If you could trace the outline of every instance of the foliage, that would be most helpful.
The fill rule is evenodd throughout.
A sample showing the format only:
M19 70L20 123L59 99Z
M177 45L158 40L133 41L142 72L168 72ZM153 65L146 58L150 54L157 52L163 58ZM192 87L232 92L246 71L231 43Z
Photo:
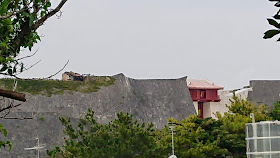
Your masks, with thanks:
M140 157L143 158L158 157L158 153L156 151L156 142L155 138L156 132L152 124L145 125L132 120L132 115L120 113L117 114L117 118L113 121L106 125L102 125L96 122L94 118L94 111L89 110L85 117L79 121L77 130L76 131L70 123L70 119L60 118L60 122L61 121L65 128L64 132L68 137L63 139L65 139L65 145L61 148L57 147L47 153L52 157L63 157L68 158L73 157L82 158L97 157L116 158L123 157L136 158Z
M249 101L242 99L238 97L234 94L232 99L230 99L231 104L230 106L226 105L227 106L229 110L229 114L239 115L249 117L250 113L254 113L255 119L256 122L263 121L263 120L267 120L269 119L268 114L268 108L267 106L262 104L257 106Z
M39 117L40 122L41 121L44 121L45 120L44 116L43 116Z
M128 157L130 158L139 157L143 158L148 157L167 157L171 155L171 141L172 137L170 133L169 127L166 126L162 129L157 130L153 128L152 124L145 126L144 124L140 125L137 121L132 121L132 116L128 114L119 113L115 120L106 125L102 125L96 122L93 116L93 111L89 110L85 117L78 122L78 131L71 125L69 119L60 118L61 121L65 128L64 133L68 136L65 139L65 145L62 147L57 147L47 153L53 157L102 157L111 158ZM176 129L174 137L175 151L175 156L186 158L222 158L226 157L231 158L246 158L245 123L251 123L250 113L254 113L256 122L271 119L268 114L267 107L263 105L257 106L250 102L239 98L234 95L230 101L232 105L228 105L229 111L223 115L216 113L217 119L209 118L200 119L199 115L191 115L187 118L180 121L172 118L167 121L174 123Z
M18 58L21 48L27 48L31 51L32 47L40 40L40 36L38 35L37 30L46 20L57 13L67 0L61 0L60 4L56 8L52 8L51 1L47 0L1 0L0 3L0 73L12 76L18 72L22 72L24 70L24 66L19 57Z
M229 112L225 113L223 117L220 113L216 113L216 116L221 124L220 128L225 132L225 135L223 136L221 141L224 148L228 149L232 156L237 157L246 157L245 155L246 151L245 132L245 124L250 122L251 124L252 120L250 117L250 113L254 113L255 119L255 121L262 121L269 120L268 111L266 106L264 105L257 106L249 101L241 99L234 95L232 99L230 100L231 104L231 105L227 107L229 108Z
M47 0L1 0L0 3L0 74L15 76L19 73L24 71L24 65L22 61L25 57L19 58L19 54L22 48L27 48L31 51L32 47L40 40L40 36L38 35L37 30L46 20L56 14L64 4L68 0L62 0L59 4L55 9L51 8L51 1ZM11 148L11 143L8 141L4 142L0 140L0 147L7 145ZM6 129L0 123L0 132L4 132L3 133L6 138L7 133Z
M176 126L176 133L174 138L175 150L175 155L179 157L190 158L202 158L215 157L219 158L220 157L224 157L230 153L227 150L219 147L221 136L222 133L219 128L219 122L218 122L211 118L202 119L197 115L192 115L185 119L180 122L174 119L170 119L169 122L173 122ZM162 150L165 157L169 154L170 156L171 146L171 135L169 134L168 127L163 128L164 133L159 143L160 147Z
M0 139L0 148L3 147L9 146L7 147L9 147L9 150L11 150L12 144L10 141L1 141ZM7 130L2 126L4 125L0 124L0 133L3 133L4 137L7 137Z
M279 16L280 10L279 8L279 11L271 18L273 19L267 19L269 24L273 26L275 28L270 30L269 30L264 33L264 37L262 38L267 39L268 39L273 37L279 34L280 32L280 24L276 21L280 19L280 14ZM275 2L276 2L274 6L278 8L280 7L280 0L270 0L268 1ZM280 37L279 39L276 41L280 41Z
M104 77L90 76L88 81L86 82L76 81L72 81L50 80L46 80L40 79L36 80L32 79L28 80L17 80L18 82L17 87L17 91L22 92L27 92L31 94L39 94L51 96L53 94L62 94L66 91L76 91L84 93L88 93L95 92L99 90L101 86L108 86L113 84L115 80L114 78L110 77ZM12 79L6 78L8 79L0 79L0 85L4 88L9 90L13 90L14 80Z
M280 120L280 101L276 101L273 105L273 109L272 110L269 114L272 118L274 120Z
M268 116L268 111L266 106L262 105L257 107L252 103L248 101L241 99L234 95L230 102L232 103L228 107L229 111L222 116L220 113L216 113L217 120L210 118L206 118L202 119L197 115L192 115L185 119L180 122L174 119L168 120L176 123L175 152L178 157L191 158L231 157L240 158L246 157L246 153L245 128L245 124L251 122L250 113L254 113L256 121L261 121L270 119ZM171 137L168 133L167 127L165 127L163 137L160 142L160 147L166 154L171 149L170 145Z

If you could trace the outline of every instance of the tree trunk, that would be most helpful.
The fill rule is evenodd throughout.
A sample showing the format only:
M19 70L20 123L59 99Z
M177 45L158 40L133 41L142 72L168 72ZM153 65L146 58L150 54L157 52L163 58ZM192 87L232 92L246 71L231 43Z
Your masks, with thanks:
M0 89L0 96L6 97L11 99L15 99L16 100L25 102L26 100L25 95L24 93L20 93L7 90Z

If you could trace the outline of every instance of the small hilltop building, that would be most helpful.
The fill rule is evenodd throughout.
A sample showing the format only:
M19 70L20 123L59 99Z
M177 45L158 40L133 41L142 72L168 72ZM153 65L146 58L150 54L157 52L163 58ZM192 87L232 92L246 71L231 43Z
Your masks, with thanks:
M62 75L62 80L65 81L87 81L88 77L87 75L81 75L81 74L70 71L71 72L64 72Z

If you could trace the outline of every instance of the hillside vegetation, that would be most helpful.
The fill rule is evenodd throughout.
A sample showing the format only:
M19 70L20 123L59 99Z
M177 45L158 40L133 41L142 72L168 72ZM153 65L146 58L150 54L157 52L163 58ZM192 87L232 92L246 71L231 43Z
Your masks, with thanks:
M101 76L103 77L97 76L90 76L88 81L84 82L80 81L71 81L53 80L37 79L19 80L15 80L18 81L16 92L24 92L29 93L33 95L38 94L50 96L53 94L62 94L66 92L74 92L89 93L98 91L102 86L108 86L114 84L115 79L111 77ZM0 87L8 90L12 90L14 85L14 79L4 78L6 79L0 79Z
M96 121L93 110L89 109L88 113L79 121L76 129L69 118L60 117L60 120L64 127L64 145L56 147L46 152L53 158L67 158L71 157L84 158L90 157L107 158L163 158L171 155L171 145L172 139L168 125L161 129L157 129L153 127L153 123L147 124L143 123L139 123L137 119L133 119L131 114L120 112L115 119L106 124L101 124ZM175 129L174 139L175 151L175 155L181 158L246 158L245 123L251 123L250 113L254 113L255 119L257 121L274 120L275 118L271 117L265 105L257 106L249 101L234 96L231 100L231 105L227 106L230 110L223 115L216 113L217 119L210 118L200 118L199 115L192 115L182 120L177 120L171 117L167 122L172 122ZM276 115L279 110L274 110ZM279 109L279 104L277 104L278 108Z

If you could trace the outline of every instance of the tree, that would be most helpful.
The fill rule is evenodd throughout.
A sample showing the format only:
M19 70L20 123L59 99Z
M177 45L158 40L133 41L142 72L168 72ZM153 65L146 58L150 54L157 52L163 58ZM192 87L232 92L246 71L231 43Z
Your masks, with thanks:
M268 112L267 107L263 105L257 106L250 102L245 100L243 100L234 95L230 102L232 103L228 107L229 111L222 116L220 113L216 113L217 120L210 118L206 118L202 119L197 115L192 115L182 121L178 121L174 119L168 120L176 125L175 146L175 153L178 157L191 158L216 158L223 157L246 158L245 123L251 123L250 113L254 113L256 121L260 121L269 120ZM171 137L166 126L160 137L159 145L165 157L171 150Z
M37 29L44 24L45 21L60 11L60 10L67 0L61 0L59 4L54 8L52 8L51 0L1 0L0 3L0 74L5 75L16 77L16 75L24 71L24 64L21 60L29 56L19 58L19 53L21 52L21 48L27 48L31 51L33 46L41 39L37 32ZM16 100L25 101L25 96L26 95L9 91L1 90L0 92L0 96L8 97Z
M84 158L96 157L117 158L123 157L130 158L142 158L159 157L158 152L156 152L156 132L152 124L145 125L145 123L139 124L137 120L133 121L132 119L132 115L128 114L124 114L121 112L117 114L117 118L106 125L98 124L94 118L94 112L90 109L83 119L78 122L78 129L76 130L70 123L70 119L60 118L61 122L65 128L64 133L68 136L64 138L65 140L65 144L62 148L58 147L50 151L48 151L48 155L55 157L63 157L67 158L71 157Z
M31 51L33 46L41 39L37 32L37 29L44 24L45 21L60 11L60 10L67 0L61 0L59 4L53 9L50 0L0 0L0 74L15 77L25 69L24 64L21 60L31 56L27 56L19 58L20 53L22 48L27 48ZM0 88L0 96L9 98L14 99L20 101L26 101L25 94L6 90ZM10 104L0 109L0 112L13 108L22 104L12 105L14 104ZM3 132L4 136L7 137L7 132L5 128L0 123L0 133ZM4 142L0 140L0 147L8 145L11 149L11 143L8 141Z
M273 105L273 109L272 110L269 114L272 118L274 120L280 120L280 101L276 101Z
M220 127L224 133L223 137L221 137L221 147L225 148L230 152L232 156L239 158L246 157L245 153L246 153L245 129L245 125L246 123L250 123L253 121L250 117L250 113L254 113L255 119L257 122L260 121L270 120L271 119L268 114L268 110L267 106L263 105L257 106L249 101L241 99L234 95L232 99L231 100L230 99L231 105L227 106L230 112L224 113L224 117L220 113L216 113L216 118L217 116L219 123L220 121Z
M169 121L176 125L175 126L176 132L174 137L175 151L175 155L179 157L190 158L212 158L210 157L221 158L229 155L228 150L219 146L222 133L219 128L219 122L211 118L207 118L203 119L198 116L200 115L190 115L189 117L181 121L178 121L174 119L169 119ZM162 153L162 157L167 157L170 155L171 147L171 136L167 126L163 130L161 138L159 142L159 145Z
M280 19L280 10L279 8L277 12L272 18L271 20L271 18L267 19L269 24L275 27L274 29L269 30L264 33L265 34L263 38L266 39L268 39L273 37L279 34L280 32L280 24L276 21ZM274 6L278 8L280 7L280 0L268 0L271 2L276 2ZM280 41L280 37L279 39L276 41Z
M48 155L55 157L96 157L117 158L122 157L135 158L139 157L143 158L150 157L167 157L171 155L171 137L168 125L158 130L154 129L152 123L147 126L139 124L136 120L132 122L132 115L121 113L117 114L117 118L105 126L96 122L93 111L89 110L85 117L80 120L78 124L78 129L73 127L69 119L59 118L65 128L64 133L66 134L64 147L56 147L55 149L48 151ZM222 158L227 157L242 158L246 158L245 124L253 122L249 114L254 113L256 121L270 120L269 114L266 106L263 105L257 106L249 101L241 99L234 95L230 101L231 105L227 106L230 110L222 116L220 113L216 113L217 119L210 118L200 118L199 115L191 115L181 121L172 118L167 121L174 123L176 132L174 136L175 151L175 155L179 157L190 158Z

